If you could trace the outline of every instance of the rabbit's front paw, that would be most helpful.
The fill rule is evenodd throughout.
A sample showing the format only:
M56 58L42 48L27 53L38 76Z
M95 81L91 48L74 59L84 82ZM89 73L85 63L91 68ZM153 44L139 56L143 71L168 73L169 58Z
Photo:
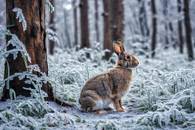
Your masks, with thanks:
M107 111L103 110L98 110L95 112L98 116L99 115L107 114Z
M118 108L117 111L118 112L125 112L125 109L121 107L122 108Z

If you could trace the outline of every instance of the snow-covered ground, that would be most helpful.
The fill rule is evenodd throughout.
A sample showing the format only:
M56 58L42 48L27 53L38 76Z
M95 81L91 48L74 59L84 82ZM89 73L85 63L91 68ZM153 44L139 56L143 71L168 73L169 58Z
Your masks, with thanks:
M126 112L118 113L114 111L103 115L97 115L93 113L85 113L81 112L78 102L80 91L86 80L93 76L103 72L114 66L114 62L117 58L114 54L110 61L105 61L101 58L104 53L96 49L85 49L77 52L73 50L58 50L56 54L48 57L49 69L49 78L54 88L55 94L58 97L70 103L75 104L75 107L71 108L66 108L58 105L52 102L44 103L34 99L29 99L23 100L19 99L15 101L10 101L6 103L0 103L0 129L11 129L9 130L18 129L50 129L91 130L95 129L99 130L103 129L116 130L141 130L164 129L168 130L172 129L191 130L195 129L195 61L191 62L187 61L184 55L180 55L177 51L171 49L167 50L159 51L155 59L146 58L144 55L138 55L140 62L140 66L133 70L133 81L130 89L126 96L123 99L123 103L126 109ZM86 58L87 56L91 58Z

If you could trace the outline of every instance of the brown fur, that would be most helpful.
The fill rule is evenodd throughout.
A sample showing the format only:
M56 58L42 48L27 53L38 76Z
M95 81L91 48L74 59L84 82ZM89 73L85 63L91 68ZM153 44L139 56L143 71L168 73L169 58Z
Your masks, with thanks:
M122 112L125 110L122 106L121 98L128 90L130 82L132 78L132 68L136 67L139 63L137 59L132 55L125 53L124 47L120 41L117 41L114 45L113 47L115 51L115 52L118 56L117 66L113 68L107 72L96 76L88 80L84 86L81 92L79 102L81 104L81 108L86 111L97 111L98 114L100 110L107 109L109 104L113 103L115 108L118 112Z

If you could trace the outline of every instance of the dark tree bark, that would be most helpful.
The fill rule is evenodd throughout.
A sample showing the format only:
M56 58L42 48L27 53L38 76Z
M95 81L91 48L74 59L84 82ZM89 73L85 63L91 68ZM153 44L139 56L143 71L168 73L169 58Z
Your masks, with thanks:
M163 3L163 14L165 18L164 17L164 21L165 35L165 45L166 43L165 49L169 48L168 47L169 41L169 23L168 25L169 21L167 21L168 17L168 0L163 0L162 3L163 1L162 5Z
M139 13L139 21L140 25L141 35L145 38L149 36L149 29L147 21L147 17L145 5L145 0L138 0L140 6Z
M124 18L124 13L123 0L115 0L114 2L111 0L110 4L111 8L111 19L112 35L112 40L116 41L117 40L121 40L123 41L124 36L123 32L124 26L123 22Z
M76 0L71 1L74 3L72 3L73 7L73 11L74 23L74 45L77 46L78 44L78 22L77 9L77 5Z
M184 43L183 36L183 29L182 25L183 21L182 23L183 20L179 19L181 20L178 20L178 33L179 41L178 39L179 47L179 52L182 53L183 53L183 47ZM181 15L182 8L182 4L181 0L177 0L177 7L179 15Z
M48 71L47 58L46 52L45 35L46 37L45 28L45 0L24 0L26 1L20 0L6 0L6 11L7 27L11 28L7 28L12 32L10 33L16 34L26 47L27 50L31 58L32 64L36 64L39 65L41 71L46 73L47 75ZM9 67L10 75L12 75L15 73L26 71L26 67L23 59L22 58L21 54L15 59L17 60L13 60L13 56L10 55L7 60L8 64L9 62ZM30 91L23 89L23 86L29 86L23 82L25 81L21 81L17 78L13 79L15 80L9 82L11 83L8 85L15 91L16 95L30 96ZM24 33L22 26L21 25L16 18L16 14L11 10L16 7L23 9L23 13L27 23L27 29ZM53 98L53 93L51 88L49 84L45 84L42 88L44 91L48 93L48 100L52 100ZM9 91L5 86L3 92L3 98L1 99L6 99L10 98L9 95ZM5 78L9 77L8 73L8 69L6 65L5 70ZM7 50L13 49L13 47L12 46L8 46ZM14 26L9 26L7 25L12 25ZM32 87L32 84L31 86L28 87ZM9 40L9 38L6 39Z
M110 21L111 20L110 11L110 5L109 7L110 3L110 0L103 0L104 11L103 15L104 19L104 43L103 45L104 49L107 49L111 51L112 52L107 52L106 51L105 56L104 58L108 60L112 54L113 50L112 45L112 38Z
M174 29L173 24L170 20L169 24L170 38L170 40L174 48L176 49L176 44L177 44L173 35L174 35Z
M151 49L152 53L151 56L154 57L155 55L155 51L157 39L157 18L156 17L157 13L156 9L155 0L151 0L151 6L152 20L152 33L151 37L152 35L151 44Z
M108 60L112 54L113 51L112 46L112 41L121 40L123 41L124 36L123 32L124 26L123 22L124 18L124 11L123 4L123 0L115 0L114 2L111 0L103 0L104 12L103 14L104 18L104 49L106 49L110 50L110 52L106 52L105 56L105 60L106 59Z
M89 31L88 24L89 26L88 17L88 0L81 0L80 3L80 16L81 32L81 48L87 47L88 48L90 47L89 38Z
M193 51L192 38L191 34L192 36L192 31L190 17L189 2L191 1L187 0L183 0L184 6L184 10L183 8L184 12L184 23L185 27L186 39L187 50L189 62L190 61L194 59Z
M50 29L54 32L56 31L55 24L55 20L54 22L55 16L55 9L54 11L54 12L50 13L49 25ZM54 53L55 41L53 40L49 40L49 54L53 55ZM54 0L50 0L51 3L54 7L55 8L55 1Z
M98 12L99 9L98 0L95 0L94 4L95 2L95 23L96 37L96 41L99 42L100 41L99 38L100 40L99 35L99 28L98 24L99 20L99 12L98 14L99 10Z

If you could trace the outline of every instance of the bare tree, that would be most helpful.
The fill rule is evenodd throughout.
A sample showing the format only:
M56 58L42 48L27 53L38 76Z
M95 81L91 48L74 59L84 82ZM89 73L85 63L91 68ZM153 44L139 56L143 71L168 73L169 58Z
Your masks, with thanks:
M113 50L112 49L112 38L110 21L111 20L110 11L110 5L109 7L110 3L110 0L103 0L104 11L103 15L104 19L104 43L103 45L104 49L107 49L111 51L112 52L106 52L105 57L105 59L109 59L111 55Z
M170 41L175 49L176 49L176 44L177 44L175 40L174 33L174 29L172 21L169 21L169 28L170 34L169 32L170 36Z
M94 4L95 2L95 23L96 37L96 41L99 42L100 41L99 38L100 40L99 35L99 28L98 24L99 20L99 9L98 0L95 0Z
M187 0L183 0L184 6L184 10L183 8L184 12L184 22L185 28L186 40L187 50L189 62L190 61L194 59L193 51L192 38L191 34L192 36L192 31L190 17L189 2L191 1Z
M189 1L190 2L191 1L187 0L183 0L184 6L184 10L183 8L184 12L184 21L185 29L186 37L186 41L188 56L189 61L193 60L194 59L194 55L192 41L192 31L190 19Z
M103 0L104 12L103 14L104 18L104 49L106 49L110 50L110 52L106 52L105 57L105 59L109 59L112 54L113 50L112 47L112 41L121 40L123 40L124 36L123 32L124 26L123 22L124 18L124 11L123 4L123 0L115 0L114 2L111 0Z
M163 7L163 14L165 18L164 17L164 22L165 36L165 45L166 43L165 49L169 48L168 47L167 45L169 44L169 23L168 25L169 21L166 19L169 19L168 14L168 0L164 0L162 1Z
M68 14L67 10L64 10L64 33L66 40L66 41L68 48L71 48L72 47L70 35L69 31L68 18Z
M45 0L33 0L35 1L28 0L22 1L24 0L6 0L6 14L7 26L11 33L15 33L18 37L23 43L25 45L28 52L31 57L32 64L37 64L40 68L41 71L47 74L48 73L47 56L46 49L45 34L46 36L45 29ZM8 74L12 75L16 73L22 72L26 70L26 67L23 59L21 54L20 53L14 61L13 56L10 55L7 59L8 65L9 63L9 69L6 65L5 70L5 77L6 79L9 75ZM23 88L23 86L28 86L25 82L18 79L19 78L14 78L13 80L9 82L9 86L15 91L16 95L30 96L30 91ZM14 12L12 11L14 7L20 8L22 9L28 26L28 29L24 32L20 23L16 20L16 16ZM48 100L53 99L53 95L52 88L48 85L50 84L45 84L42 88L48 95ZM1 99L6 99L10 98L9 95L9 89L6 88L8 87L4 87L3 94L3 98ZM13 47L12 46L8 46L7 50L13 49ZM32 85L31 85L28 87L32 87ZM6 39L9 40L9 37ZM9 26L12 25L14 26Z
M124 13L123 0L115 0L114 2L111 0L110 4L111 8L111 19L112 35L112 40L116 41L117 40L123 40L124 36L123 30L124 28L123 19L124 21Z
M73 11L74 23L74 45L77 46L78 44L78 22L77 9L77 0L73 0L72 3L73 7Z
M178 22L178 33L179 41L178 39L179 45L179 52L182 53L183 53L183 47L184 43L183 36L183 29L182 25L183 21L182 23L183 20L179 19ZM181 0L177 0L177 7L179 15L181 15L182 8L182 4Z
M88 17L88 0L80 0L80 16L81 32L81 48L88 47L90 47L89 38L89 31L88 24L89 26Z
M154 57L155 55L155 51L157 39L157 18L156 17L157 13L156 9L155 0L151 0L151 6L152 20L152 33L151 37L152 35L151 44L151 48L152 52L151 56Z
M140 4L139 15L139 21L140 25L141 35L145 38L149 36L149 29L147 21L147 17L145 4L145 0L138 0L139 6Z
M50 13L49 24L50 29L54 32L56 31L55 24L55 20L54 22L55 16L55 10L54 11ZM54 53L55 41L53 40L49 40L49 54L53 55ZM54 7L55 8L55 1L53 0L50 1L51 3Z

